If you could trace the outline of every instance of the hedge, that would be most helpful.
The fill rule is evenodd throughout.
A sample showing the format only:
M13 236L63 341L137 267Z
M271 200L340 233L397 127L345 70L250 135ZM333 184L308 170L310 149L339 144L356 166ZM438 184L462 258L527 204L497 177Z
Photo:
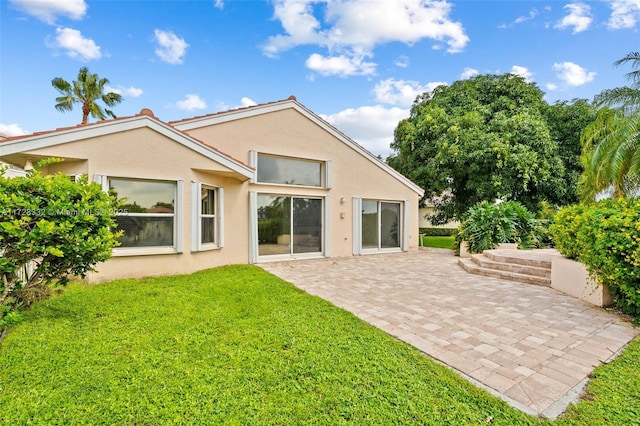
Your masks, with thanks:
M455 234L458 228L446 228L424 227L419 228L419 233L425 236L451 236Z
M559 211L554 218L554 223L551 227L557 249L565 256L575 259L585 264L592 275L597 276L601 284L607 285L613 294L617 305L624 312L640 318L640 199L620 199L618 200L604 200L592 205L569 206Z

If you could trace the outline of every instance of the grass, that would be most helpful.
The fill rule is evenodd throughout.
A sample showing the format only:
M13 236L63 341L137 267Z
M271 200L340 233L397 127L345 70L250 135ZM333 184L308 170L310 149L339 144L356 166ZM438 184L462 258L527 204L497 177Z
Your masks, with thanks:
M122 280L94 286L71 285L63 295L36 305L21 323L7 334L0 349L0 424L114 424L118 425L151 424L418 424L422 425L465 424L524 425L546 423L520 412L474 386L416 350L321 299L309 295L257 267L247 265L218 268L189 275L133 280ZM580 404L558 423L565 424L634 424L639 417L639 370L640 346L637 340L616 362L596 370L591 399Z
M136 280L124 280L93 286L72 285L63 295L35 306L21 323L6 336L0 349L0 424L256 424L482 424L492 415L494 424L533 424L537 421L470 384L416 350L325 301L309 295L254 266L230 266L189 275Z
M423 247L441 248L452 249L454 238L453 236L423 236Z
M559 423L565 424L588 425L640 425L640 339L636 338L623 352L619 357L609 364L597 367L592 374L587 390L586 397L578 404L569 408Z

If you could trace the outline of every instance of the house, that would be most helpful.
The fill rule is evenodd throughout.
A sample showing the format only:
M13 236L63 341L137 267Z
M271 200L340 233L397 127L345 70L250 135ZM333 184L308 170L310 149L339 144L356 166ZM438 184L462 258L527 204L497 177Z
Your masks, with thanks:
M137 115L5 139L0 145L0 160L19 167L51 156L65 159L44 169L43 173L85 174L123 202L115 218L124 235L110 260L98 266L99 272L87 278L92 282L128 277L186 273L227 264L359 255L413 250L418 247L418 203L423 192L420 188L298 102L294 96L284 100L171 122L163 122L146 108Z
M459 225L459 221L450 221L444 224L440 225L433 225L430 220L431 216L435 215L436 211L436 201L440 201L437 199L427 199L420 205L419 212L419 228L430 228L457 229Z
M25 170L9 164L3 163L5 162L0 161L0 170L4 169L4 176L8 177L23 176L27 174ZM9 136L2 133L0 133L0 143L5 140L9 138Z

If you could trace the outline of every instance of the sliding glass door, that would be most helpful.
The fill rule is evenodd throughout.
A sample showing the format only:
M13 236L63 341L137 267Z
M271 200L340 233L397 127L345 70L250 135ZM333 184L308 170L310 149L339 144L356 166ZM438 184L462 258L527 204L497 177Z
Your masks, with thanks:
M290 255L306 253L322 253L322 220L323 212L322 199L301 197L268 195L258 194L257 198L258 204L258 256L279 255Z
M401 220L401 206L399 202L386 202L374 200L362 200L362 214L361 218L362 232L361 239L362 249L374 249L399 248L401 244L400 238Z

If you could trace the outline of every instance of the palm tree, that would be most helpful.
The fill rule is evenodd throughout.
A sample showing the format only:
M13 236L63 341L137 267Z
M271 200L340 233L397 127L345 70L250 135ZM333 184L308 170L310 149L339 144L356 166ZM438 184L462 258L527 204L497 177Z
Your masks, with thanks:
M633 81L636 89L640 83L640 52L631 52L624 57L614 62L614 66L618 67L619 66L630 62L633 70L626 74L628 80Z
M585 171L581 177L580 184L581 198L586 201L595 199L595 195L606 190L611 190L614 197L618 198L638 196L640 188L640 53L632 52L613 64L617 66L631 62L633 71L627 74L627 78L632 82L631 86L605 90L595 97L594 103L600 107L596 120L584 130L582 136L583 152L581 161Z
M82 105L82 124L86 124L89 116L103 120L109 116L116 119L116 115L111 110L101 107L97 102L100 100L110 107L112 107L122 101L121 95L113 92L104 93L105 87L109 82L107 78L99 78L97 74L90 74L87 67L82 67L79 71L77 80L70 83L59 77L54 78L51 82L52 86L64 96L56 97L56 103L55 108L61 112L72 111L74 103Z

